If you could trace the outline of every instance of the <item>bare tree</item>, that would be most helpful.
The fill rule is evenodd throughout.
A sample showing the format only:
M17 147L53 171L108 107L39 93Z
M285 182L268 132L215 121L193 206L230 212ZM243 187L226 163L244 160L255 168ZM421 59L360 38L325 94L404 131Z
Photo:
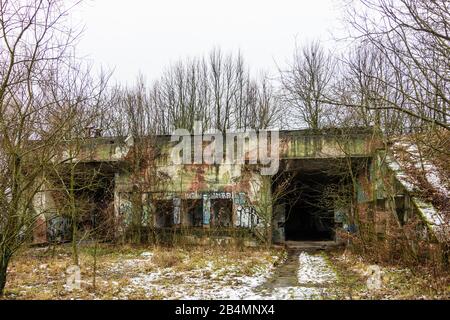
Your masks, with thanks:
M323 115L326 111L326 106L325 99L329 94L333 72L333 62L331 56L323 50L319 42L314 42L300 49L296 49L292 62L288 69L280 72L281 77L282 93L285 102L287 103L298 113L301 125L306 125L310 128L314 129L318 129L322 127Z
M140 81L138 85L145 96L146 112L141 119L145 119L147 128L152 128L154 133L169 134L176 128L183 128L192 131L195 121L202 121L204 131L213 128L223 131L230 129L266 128L278 123L281 117L281 104L268 77L263 76L259 79L252 78L241 54L225 54L218 48L210 52L207 57L182 60L169 67L158 80L147 89L144 82ZM111 104L114 109L122 109L124 93L131 89L117 88L111 98ZM124 114L119 111L115 111L117 124L121 123L120 135L128 134L125 129L127 121L133 121L130 114Z
M272 242L274 215L274 208L281 204L287 204L292 207L298 200L301 192L296 188L291 187L295 177L295 173L286 171L283 169L281 172L273 176L265 175L259 177L259 179L253 179L250 184L251 192L255 195L254 199L248 199L254 209L256 215L260 221L259 225L252 226L253 232L268 246L270 246Z
M394 93L387 96L379 94L372 98L383 103L376 108L386 110L394 110L409 116L412 126L435 125L449 130L448 119L449 91L450 39L448 35L450 27L450 7L446 0L430 1L399 0L360 0L356 5L348 5L348 20L352 28L351 36L361 41L363 45L369 45L377 51L377 55L382 56L386 67L391 75L387 78L376 75L370 75Z
M130 177L130 189L128 194L132 210L126 218L130 223L126 226L127 234L133 243L140 243L144 238L143 228L154 231L153 226L153 212L146 212L150 199L148 194L163 187L166 177L158 171L156 164L160 151L157 134L168 134L173 127L172 120L179 124L184 123L188 124L190 120L183 117L182 112L187 118L192 110L188 110L187 106L176 105L182 99L174 98L179 93L175 93L176 86L171 84L181 84L183 88L177 87L183 91L181 95L185 98L184 78L179 78L180 82L168 82L166 89L161 89L157 83L151 90L147 89L144 79L141 75L133 86L124 88L116 87L112 92L112 98L114 109L111 125L111 131L127 137L132 141L128 155L125 160L128 165L124 170ZM173 104L165 105L167 96ZM169 94L165 97L160 96L167 93Z
M48 182L53 184L54 191L61 195L59 203L63 213L70 218L72 229L72 243L73 261L75 265L79 265L78 244L78 225L82 217L93 213L89 205L94 201L85 196L89 190L93 191L104 186L105 182L101 175L101 167L94 170L86 170L83 164L91 159L97 144L95 138L101 135L102 128L105 111L106 88L110 74L101 73L98 79L93 77L91 67L84 68L82 63L73 61L65 71L61 66L54 85L46 90L51 93L56 107L49 116L49 128L54 127L64 122L60 135L64 140L58 149L59 153L55 156L52 167L47 169L48 173Z
M33 1L2 1L0 3L0 122L0 157L1 161L0 200L1 211L0 216L0 296L5 287L8 264L12 256L27 238L32 229L36 214L32 208L32 202L43 181L43 169L51 163L56 147L61 140L60 133L64 125L64 121L57 126L50 128L42 125L43 115L56 106L55 102L46 89L52 85L60 63L67 58L71 46L77 35L67 24L67 17L70 6L59 0Z

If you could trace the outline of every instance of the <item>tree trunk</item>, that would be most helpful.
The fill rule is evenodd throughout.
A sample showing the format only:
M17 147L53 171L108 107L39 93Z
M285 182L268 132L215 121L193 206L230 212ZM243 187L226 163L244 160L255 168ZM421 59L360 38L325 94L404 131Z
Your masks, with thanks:
M96 290L96 285L97 267L97 253L98 241L96 237L95 242L94 250L94 254L93 275L93 287L94 293Z
M79 264L78 246L77 241L77 224L78 220L77 211L75 200L75 163L74 165L71 158L71 167L69 193L70 208L71 212L72 226L72 247L73 263L78 266Z
M270 248L270 247L272 243L272 224L271 224L267 226L266 227L266 247L269 248Z
M0 257L0 297L3 296L4 290L6 284L7 274L7 269L9 261L9 257L3 255L1 256Z

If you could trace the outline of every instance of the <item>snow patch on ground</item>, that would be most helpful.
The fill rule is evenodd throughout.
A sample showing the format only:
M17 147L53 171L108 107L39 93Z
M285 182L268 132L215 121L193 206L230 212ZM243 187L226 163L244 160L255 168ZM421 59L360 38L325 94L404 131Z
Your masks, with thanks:
M324 257L319 255L311 255L303 251L299 256L298 281L301 284L330 284L336 280L336 276L335 272L331 269Z
M203 300L216 299L226 299L241 300L256 299L260 300L271 299L316 299L326 296L326 290L323 286L332 282L336 279L336 275L323 256L313 255L303 252L299 254L298 282L290 286L282 286L269 289L262 285L272 276L275 269L272 262L256 266L250 271L243 272L240 265L233 264L216 266L214 261L209 261L201 268L182 271L169 268L156 268L148 259L133 259L122 261L114 266L113 270L123 270L127 268L136 268L140 270L145 265L149 271L138 272L130 277L127 285L122 288L118 298L125 299L137 292L141 292L149 299L161 298L166 299L199 299Z
M150 262L150 259L127 259L120 262L121 263L116 263L110 266L109 269L111 271L117 273L117 272L121 272L128 269L133 269L138 268L144 266Z
M204 268L185 271L181 273L170 269L160 270L138 275L130 279L130 287L125 289L126 294L137 288L143 289L149 297L155 296L159 296L171 299L252 299L254 295L253 290L264 282L271 273L271 266L257 270L251 275L239 275L234 265L233 266L214 269L212 262Z
M110 266L108 270L118 273L129 274L128 279L128 283L122 287L118 296L119 299L126 299L133 296L133 294L138 293L142 294L149 298L178 299L252 299L257 298L254 294L254 289L264 283L271 274L274 268L273 263L268 263L254 266L251 270L242 271L242 266L231 263L229 265L221 261L207 261L204 266L188 270L178 270L171 268L160 268L152 262L153 254L147 253L141 255L139 259L129 259L121 261ZM271 257L275 260L276 257Z

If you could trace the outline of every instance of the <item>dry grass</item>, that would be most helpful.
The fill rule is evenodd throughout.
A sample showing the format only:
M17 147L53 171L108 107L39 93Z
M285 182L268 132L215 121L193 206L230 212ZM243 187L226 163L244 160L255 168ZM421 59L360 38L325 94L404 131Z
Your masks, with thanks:
M189 247L179 248L156 247L115 246L103 244L97 248L97 263L96 288L93 287L93 272L94 268L93 247L89 246L80 247L81 290L67 291L65 287L67 276L65 272L72 264L70 247L65 245L52 248L26 248L19 252L10 263L7 284L4 298L9 299L144 299L160 299L173 298L158 292L150 293L138 288L125 292L124 288L130 285L132 279L139 276L158 273L164 274L171 273L170 277L162 277L154 283L163 282L167 286L175 286L186 281L185 275L192 271L204 270L202 277L208 278L207 265L217 274L233 273L240 276L245 275L250 275L260 267L276 262L278 253L268 250L255 248L215 247ZM231 267L226 270L225 266Z
M215 247L182 247L178 248L154 247L115 246L102 244L98 247L96 287L93 287L93 246L80 247L81 289L70 292L65 289L66 277L66 269L72 264L70 246L60 246L53 248L33 248L23 249L11 262L5 295L5 299L176 299L183 296L198 296L199 290L219 294L223 290L242 288L241 280L259 273L263 269L277 264L285 251L256 248ZM369 291L366 286L368 262L359 256L348 251L336 251L327 255L339 278L332 296L337 299L436 299L449 298L450 280L448 274L434 274L429 270L424 269L412 271L399 266L381 265L383 276L383 287L376 291Z
M337 298L342 299L399 299L403 300L418 299L450 299L450 273L444 273L436 274L430 269L424 268L420 268L413 270L401 266L384 264L379 266L381 270L382 287L378 290L368 290L366 283L368 276L368 270L370 263L365 259L358 255L348 251L337 251L330 254L329 257L337 272L340 275L338 283Z

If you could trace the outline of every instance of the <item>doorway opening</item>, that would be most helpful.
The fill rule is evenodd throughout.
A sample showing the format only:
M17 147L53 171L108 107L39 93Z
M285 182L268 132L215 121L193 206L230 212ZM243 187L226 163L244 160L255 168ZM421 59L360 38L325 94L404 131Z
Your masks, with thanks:
M346 186L345 175L345 167L342 166L337 159L306 159L302 160L293 160L283 163L283 170L280 172L281 178L275 181L286 181L288 179L287 195L276 203L278 208L282 208L282 212L277 214L275 225L277 229L277 241L334 241L336 224L335 221L335 201L336 193L333 191L339 186ZM274 188L278 188L275 183Z
M298 200L287 206L285 220L285 236L287 241L328 241L334 239L334 212L332 204L328 201L326 193L326 187L333 183L333 179L326 175L317 172L306 174L298 174L297 178L292 187L296 189L299 194Z

